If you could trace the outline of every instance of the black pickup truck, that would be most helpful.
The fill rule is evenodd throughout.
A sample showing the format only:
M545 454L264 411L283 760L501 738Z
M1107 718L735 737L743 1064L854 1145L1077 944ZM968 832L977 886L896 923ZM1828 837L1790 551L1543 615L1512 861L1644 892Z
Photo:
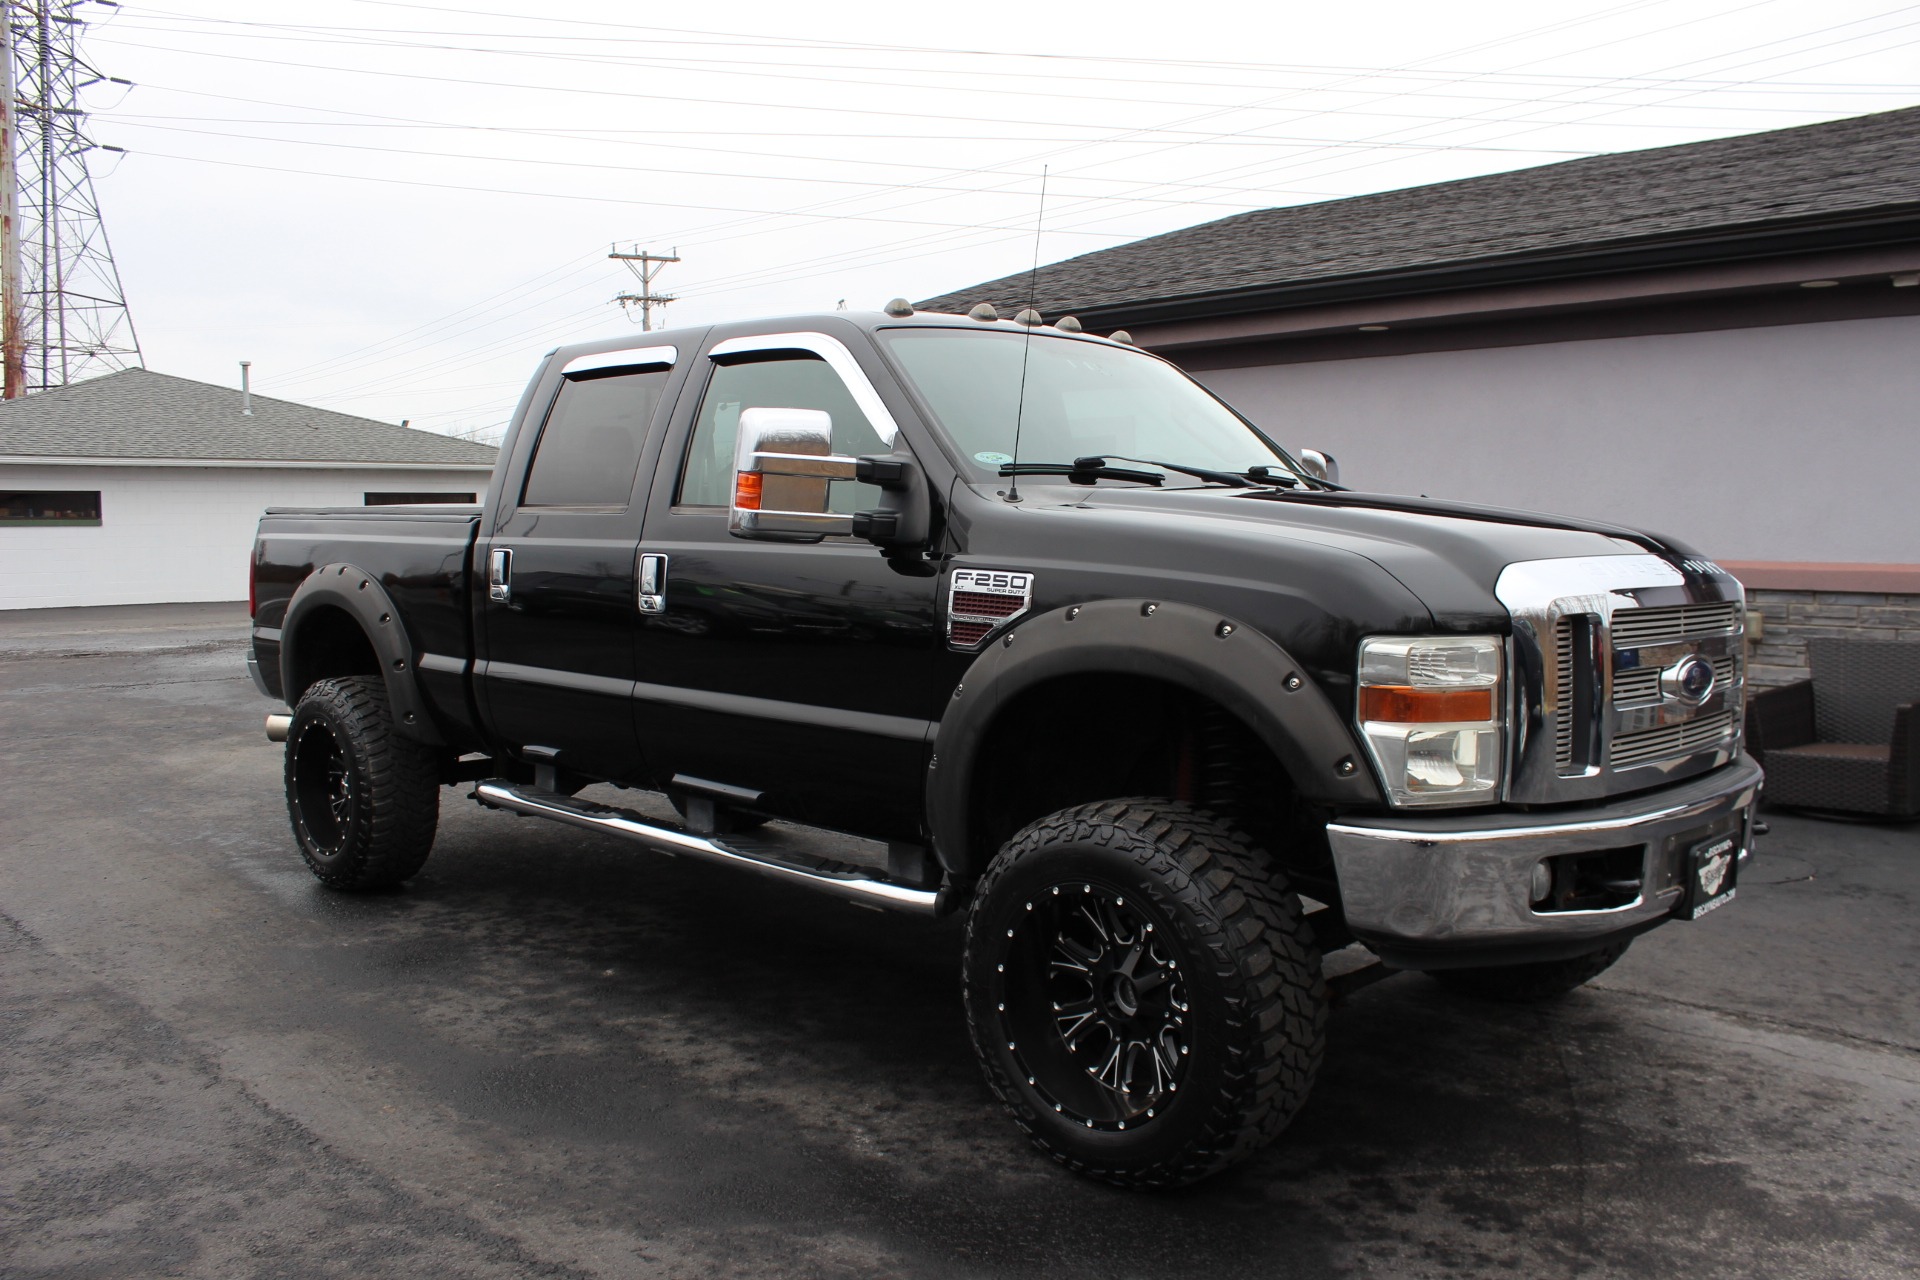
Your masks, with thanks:
M1613 963L1640 932L1726 903L1751 842L1761 771L1742 750L1744 594L1732 576L1669 539L1587 521L1346 489L1326 454L1288 451L1167 362L1063 318L921 315L899 301L885 310L722 325L561 347L548 355L520 401L482 506L269 511L254 547L251 669L261 691L293 709L270 717L299 851L321 882L345 891L404 882L429 856L442 786L470 784L480 805L612 833L644 847L715 860L870 907L967 915L963 986L972 1037L990 1084L1037 1146L1076 1171L1130 1186L1187 1183L1253 1150L1284 1128L1306 1098L1323 1052L1331 953L1414 970L1492 998L1541 999L1569 991ZM580 795L607 786L665 792L683 820L666 821ZM812 855L794 824L862 837L875 856L856 863ZM1446 448L1409 423L1406 449Z

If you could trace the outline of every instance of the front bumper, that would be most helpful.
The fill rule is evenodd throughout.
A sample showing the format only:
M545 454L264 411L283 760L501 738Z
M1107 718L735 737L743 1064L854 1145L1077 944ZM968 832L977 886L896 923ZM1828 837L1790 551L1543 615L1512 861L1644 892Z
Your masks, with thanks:
M1743 754L1730 764L1686 783L1570 812L1354 819L1328 825L1346 923L1354 935L1399 968L1436 968L1568 956L1653 927L1669 916L1684 894L1678 867L1691 845L1708 836L1737 832L1742 862L1751 846L1753 813L1764 775L1758 763ZM1598 910L1536 912L1530 904L1531 871L1540 859L1556 855L1632 849L1642 849L1641 893L1630 904Z

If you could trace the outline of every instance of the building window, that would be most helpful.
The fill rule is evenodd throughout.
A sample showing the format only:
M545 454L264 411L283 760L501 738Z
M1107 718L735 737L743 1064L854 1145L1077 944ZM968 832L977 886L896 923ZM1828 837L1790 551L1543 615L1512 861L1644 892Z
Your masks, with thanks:
M0 526L41 525L101 526L101 493L97 491L0 491Z
M472 504L477 500L474 492L365 492L363 505L372 506L434 504Z

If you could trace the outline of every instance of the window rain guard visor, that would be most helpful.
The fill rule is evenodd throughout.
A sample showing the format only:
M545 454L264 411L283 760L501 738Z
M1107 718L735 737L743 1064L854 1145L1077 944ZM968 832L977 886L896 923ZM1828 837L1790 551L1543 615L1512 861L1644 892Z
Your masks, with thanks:
M850 350L836 338L817 332L795 332L767 335L755 335L723 340L707 352L710 359L723 363L730 356L787 351L805 352L820 358L837 374L875 432L889 448L894 447L898 434L897 424Z

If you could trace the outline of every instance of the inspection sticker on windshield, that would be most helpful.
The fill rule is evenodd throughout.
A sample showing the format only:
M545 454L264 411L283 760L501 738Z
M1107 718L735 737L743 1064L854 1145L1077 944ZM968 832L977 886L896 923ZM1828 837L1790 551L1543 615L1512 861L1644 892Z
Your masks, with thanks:
M1009 463L1013 461L1012 455L995 451L983 451L975 454L974 458L983 464L996 465Z

